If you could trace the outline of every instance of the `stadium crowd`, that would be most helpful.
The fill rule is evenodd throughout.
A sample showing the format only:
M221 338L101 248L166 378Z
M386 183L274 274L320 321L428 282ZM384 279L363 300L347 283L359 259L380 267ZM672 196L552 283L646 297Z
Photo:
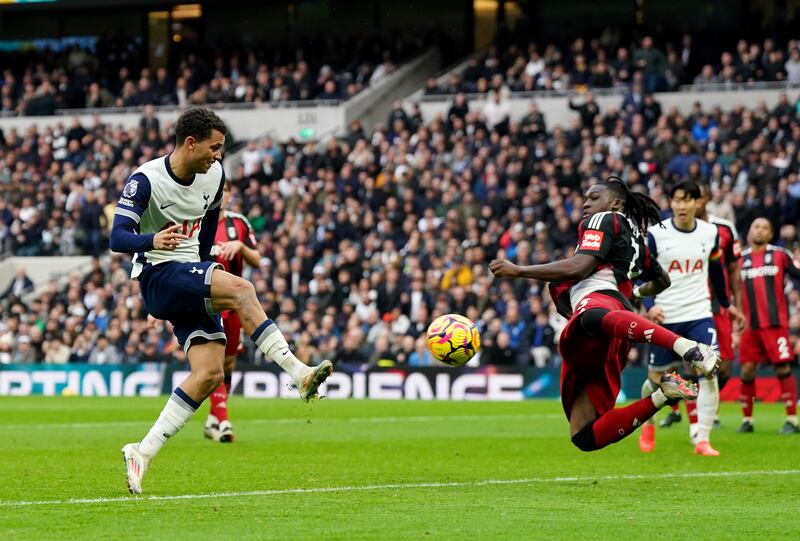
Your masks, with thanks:
M396 103L386 124L367 134L356 120L345 137L322 144L291 141L281 146L269 139L249 142L233 175L232 209L247 216L256 232L261 267L246 271L266 310L293 341L302 361L317 362L324 358L360 365L431 365L423 334L433 317L448 312L462 313L478 323L484 342L477 362L542 366L558 362L556 343L564 321L555 312L542 284L492 280L486 265L498 254L522 263L538 263L571 255L581 214L582 193L588 185L614 173L655 198L668 216L667 191L672 182L687 178L710 183L714 199L708 206L710 213L733 220L742 236L756 216L767 216L777 232L774 242L800 253L797 231L800 194L800 125L797 102L783 94L776 105L704 110L698 105L687 115L662 109L651 96L639 103L606 110L581 106L569 127L550 126L535 104L521 121L490 119L459 94L445 116L426 119ZM93 125L6 134L0 150L0 237L5 254L103 254L115 201L135 165L172 150L171 126L121 130L98 122ZM47 285L44 292L30 295L23 275L3 294L0 328L0 362L135 362L184 356L161 322L149 328L135 282L128 281L126 256L113 255L107 264L95 259L90 274ZM800 350L800 293L789 292L794 350ZM243 358L263 361L247 339Z
M627 87L638 80L647 92L676 90L682 85L721 85L725 88L735 88L741 85L756 82L785 82L792 86L800 86L800 42L792 39L782 47L769 38L760 43L740 39L733 50L725 50L716 58L710 57L717 44L707 43L686 33L678 43L667 41L659 48L652 37L645 36L633 46L620 45L617 38L605 33L597 39L577 38L563 49L550 42L544 48L534 42L519 42L505 47L491 46L486 51L473 55L462 72L453 75L442 85L432 78L426 83L425 94L484 93L506 87L515 92L534 91L566 92L572 89Z
M146 48L140 43L129 39L101 37L92 48L73 45L61 51L34 51L0 53L4 68L0 77L0 114L47 115L58 109L124 107L237 103L274 103L299 100L346 100L395 71L396 64L423 50L424 39L383 35L354 39L322 34L299 48L285 46L265 47L219 46L186 50L172 69L164 67L152 70L146 66Z

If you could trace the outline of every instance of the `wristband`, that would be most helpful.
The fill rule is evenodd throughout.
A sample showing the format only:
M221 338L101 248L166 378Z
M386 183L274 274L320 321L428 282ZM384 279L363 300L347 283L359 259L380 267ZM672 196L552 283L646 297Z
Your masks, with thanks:
M636 298L641 299L644 297L641 293L640 291L640 287L638 285L633 287L633 294Z

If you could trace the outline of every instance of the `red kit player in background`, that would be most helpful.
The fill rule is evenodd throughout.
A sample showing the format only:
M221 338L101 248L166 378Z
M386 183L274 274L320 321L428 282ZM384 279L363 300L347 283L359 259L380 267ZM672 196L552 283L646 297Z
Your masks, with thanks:
M793 360L792 344L789 339L788 318L788 304L784 289L786 272L794 279L800 279L800 264L790 252L780 247L768 244L773 235L772 225L766 218L758 218L751 225L748 235L749 248L744 251L740 262L744 309L749 324L742 335L740 344L741 382L740 398L744 418L738 432L753 432L752 415L756 381L756 364L769 361L774 367L781 389L781 397L786 409L787 417L780 434L799 434L797 411L797 385L789 363Z
M228 210L231 195L230 182L226 180L223 193L222 206L215 239L211 253L226 271L237 276L242 276L244 263L256 268L260 261L260 256L255 248L256 244L252 227L246 217ZM224 380L210 396L210 412L205 424L204 435L208 438L218 442L234 442L234 435L232 426L228 418L227 404L230 391L232 374L235 367L236 357L239 350L242 326L239 317L235 312L228 310L221 313L226 340L224 370Z

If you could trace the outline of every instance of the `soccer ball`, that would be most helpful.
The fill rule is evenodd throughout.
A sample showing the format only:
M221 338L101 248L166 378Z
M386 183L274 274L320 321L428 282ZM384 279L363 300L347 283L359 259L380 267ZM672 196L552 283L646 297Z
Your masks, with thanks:
M446 314L435 319L428 328L427 333L428 347L435 358L445 364L452 366L459 366L468 362L476 353L480 345L480 335L473 322L463 316L456 314Z

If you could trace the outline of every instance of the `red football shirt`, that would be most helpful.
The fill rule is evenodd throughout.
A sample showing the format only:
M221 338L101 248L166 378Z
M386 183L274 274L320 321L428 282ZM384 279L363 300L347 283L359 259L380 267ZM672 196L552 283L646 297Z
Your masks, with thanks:
M741 257L741 247L738 235L736 231L735 226L732 222L713 216L708 216L708 221L717 227L719 238L719 247L721 254L720 262L722 265L724 275L727 295L733 305L733 297L731 292L727 266L728 262L738 262ZM720 305L713 288L709 281L709 289L711 293L712 307L712 312L717 315L720 311Z
M256 248L256 243L253 229L246 217L240 214L228 211L224 211L223 218L219 223L216 233L214 246L212 248L211 255L215 257L217 262L223 265L224 269L229 272L238 276L242 275L244 260L242 254L238 253L231 261L220 257L219 252L219 245L229 241L238 240L242 242L246 247L252 248Z
M800 278L800 262L794 259L791 253L780 247L772 245L767 245L766 249L758 253L748 249L743 252L740 262L741 276L743 288L743 302L745 314L749 322L750 328L755 330L773 327L780 327L787 328L789 319L787 298L784 292L784 279L787 272L795 278Z

